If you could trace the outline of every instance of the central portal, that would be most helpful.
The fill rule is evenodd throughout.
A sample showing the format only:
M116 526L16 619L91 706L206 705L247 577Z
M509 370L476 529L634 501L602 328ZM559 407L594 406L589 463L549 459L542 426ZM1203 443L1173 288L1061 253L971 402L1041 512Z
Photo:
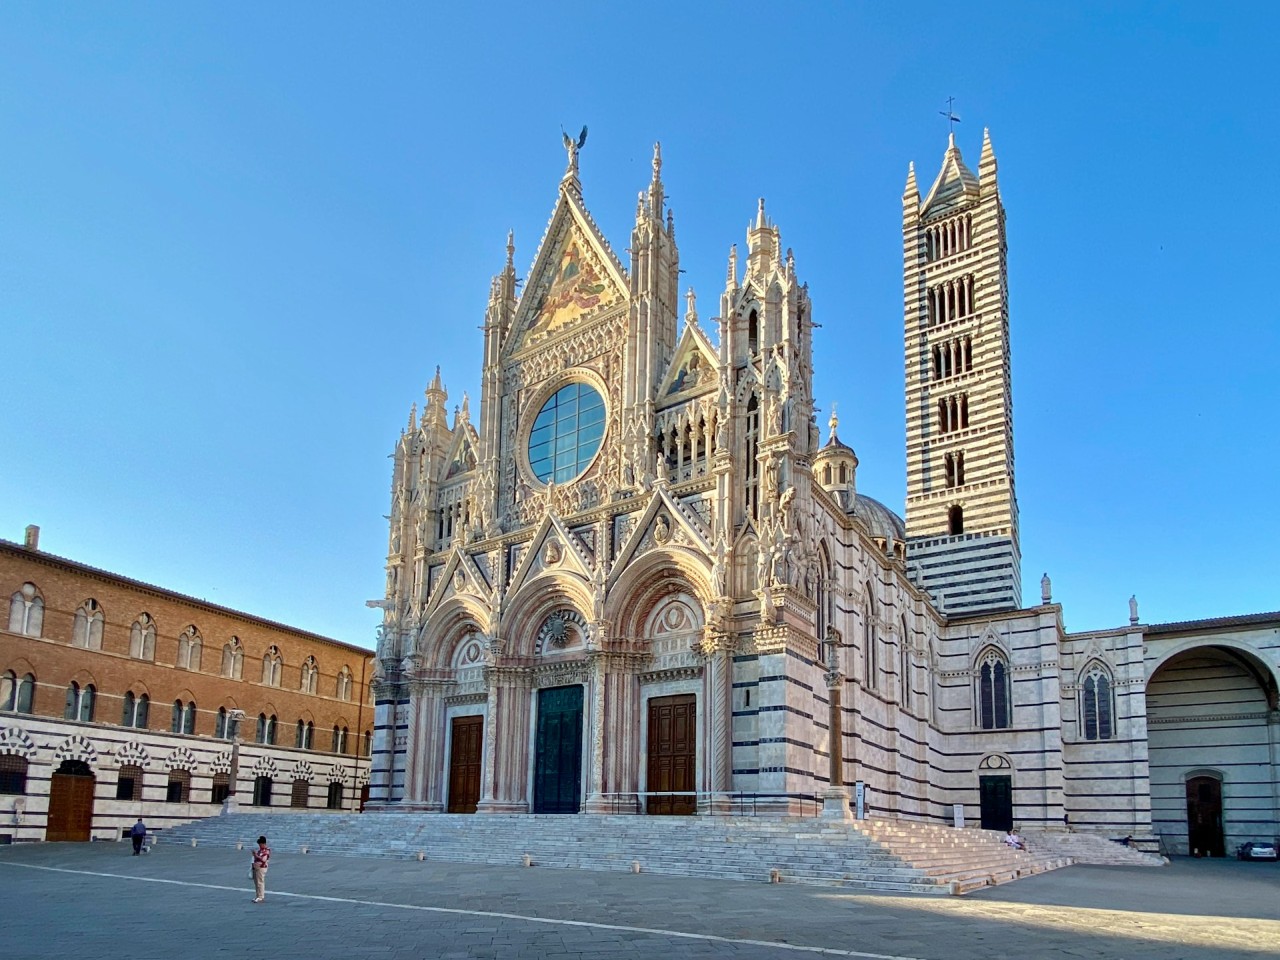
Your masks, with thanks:
M533 813L578 813L580 808L581 784L583 688L579 685L539 690L535 753Z
M651 815L690 815L696 813L695 779L696 763L696 704L694 694L650 699L648 717L647 813Z

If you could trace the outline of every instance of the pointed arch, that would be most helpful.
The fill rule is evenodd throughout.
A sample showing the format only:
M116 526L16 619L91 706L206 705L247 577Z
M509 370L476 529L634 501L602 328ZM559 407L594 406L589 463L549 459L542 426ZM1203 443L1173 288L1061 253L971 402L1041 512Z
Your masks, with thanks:
M11 596L8 626L9 632L34 637L41 637L44 613L44 601L39 590L33 582L26 582Z
M1005 729L1011 726L1011 688L1008 659L1004 651L994 644L987 644L978 654L974 662L975 711L979 727L984 730Z
M1095 658L1086 664L1080 675L1079 692L1079 715L1081 719L1081 732L1085 740L1107 740L1115 738L1114 681L1112 671L1104 662Z
M74 619L72 641L73 646L95 650L101 650L105 616L101 607L95 599L89 598L77 609Z
M148 613L142 612L131 626L130 635L130 656L134 658L149 661L154 661L157 630L155 622Z
M878 653L879 639L876 628L876 602L872 584L868 581L865 586L864 625L864 647L863 651L864 683L870 689L877 690L879 679L879 662Z

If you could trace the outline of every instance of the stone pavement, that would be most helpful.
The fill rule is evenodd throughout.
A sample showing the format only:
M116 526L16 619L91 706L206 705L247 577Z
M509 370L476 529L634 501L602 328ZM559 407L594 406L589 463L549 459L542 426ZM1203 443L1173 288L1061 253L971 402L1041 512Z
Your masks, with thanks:
M727 957L766 960L828 956L886 960L996 960L1027 957L1222 960L1276 955L1280 950L1280 867L1272 864L1179 860L1167 868L1072 867L960 898L862 893L828 888L566 870L326 857L274 850L266 904L252 904L248 850L159 846L148 856L132 858L126 843L0 846L0 939L5 957L29 960L77 955L114 960L223 957L295 960L318 958L633 958L645 960Z

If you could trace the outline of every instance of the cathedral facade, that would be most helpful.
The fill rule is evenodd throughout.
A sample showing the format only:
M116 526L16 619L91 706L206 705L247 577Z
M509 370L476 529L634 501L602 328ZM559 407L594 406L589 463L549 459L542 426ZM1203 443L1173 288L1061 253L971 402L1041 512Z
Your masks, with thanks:
M934 183L923 196L911 169L903 197L907 478L905 519L857 490L857 455L840 439L834 413L823 443L812 393L814 311L795 259L760 201L742 249L731 247L715 319L701 321L692 291L680 296L678 249L657 147L623 262L599 230L584 204L575 143L527 283L519 291L511 237L485 313L479 416L465 398L450 421L439 369L395 447L385 591L378 649L371 805L388 809L459 812L696 814L732 810L902 817L1000 827L1081 829L1164 841L1167 850L1221 849L1235 838L1280 832L1280 615L1149 626L1137 617L1114 630L1068 635L1046 576L1037 604L1023 605L1014 460L1005 224L993 147L985 135L976 175L951 140Z

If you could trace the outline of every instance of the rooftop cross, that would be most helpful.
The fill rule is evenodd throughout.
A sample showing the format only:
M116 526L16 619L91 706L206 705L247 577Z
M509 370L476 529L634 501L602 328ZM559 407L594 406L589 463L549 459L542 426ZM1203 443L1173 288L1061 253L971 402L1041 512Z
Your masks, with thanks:
M954 123L961 122L961 118L955 115L953 111L953 105L956 98L948 96L947 100L948 108L944 111L939 111L941 115L945 116L948 120L949 124L949 132L954 133Z

